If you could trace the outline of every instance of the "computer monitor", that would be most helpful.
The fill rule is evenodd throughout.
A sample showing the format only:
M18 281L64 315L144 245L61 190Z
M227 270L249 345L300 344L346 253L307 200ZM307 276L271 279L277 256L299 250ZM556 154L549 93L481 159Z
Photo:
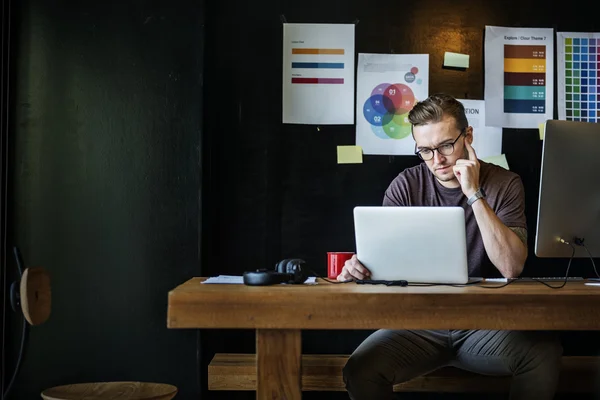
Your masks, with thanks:
M548 120L545 125L545 129L542 154L535 246L536 257L570 258L573 252L572 247L560 241L562 239L574 245L575 251L574 258L590 257L588 250L594 258L600 257L600 123L556 120ZM585 247L576 245L576 238L582 239Z

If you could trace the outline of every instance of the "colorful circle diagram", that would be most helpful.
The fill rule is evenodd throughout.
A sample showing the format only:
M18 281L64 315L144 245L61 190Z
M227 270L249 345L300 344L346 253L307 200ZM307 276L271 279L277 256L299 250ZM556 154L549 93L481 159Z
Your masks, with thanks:
M408 118L408 114L417 101L411 88L405 84L399 83L383 83L376 86L371 93L371 95L365 102L363 108L363 113L365 118L369 123L375 135L383 139L402 139L410 135L411 131L411 127ZM413 67L405 76L406 82L413 82L418 69Z

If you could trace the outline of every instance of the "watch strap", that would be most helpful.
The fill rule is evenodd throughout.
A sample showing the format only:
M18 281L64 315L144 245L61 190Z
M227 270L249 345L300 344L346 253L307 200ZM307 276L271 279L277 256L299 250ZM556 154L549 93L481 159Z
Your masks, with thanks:
M485 193L483 189L484 188L481 188L476 192L468 199L467 204L470 206L475 202L480 199L485 198Z

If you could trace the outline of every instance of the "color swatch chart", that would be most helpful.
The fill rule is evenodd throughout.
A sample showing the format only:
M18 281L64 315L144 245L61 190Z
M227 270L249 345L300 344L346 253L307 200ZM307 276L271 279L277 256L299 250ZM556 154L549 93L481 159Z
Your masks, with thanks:
M300 56L304 55L310 57L310 61L306 61L306 57L303 61L295 61L291 62L292 74L291 84L343 84L345 80L341 77L337 77L335 73L324 76L317 76L314 73L308 77L304 76L315 70L323 71L332 70L344 70L344 62L333 62L327 60L327 56L342 56L346 53L344 49L306 48L292 48L292 56ZM302 76L298 76L299 70L304 70Z
M600 102L597 97L600 92L600 83L598 79L600 74L600 34L586 33L576 34L558 33L557 37L559 72L558 80L559 86L559 119L590 122L600 122Z
M546 45L512 45L504 44L504 113L542 114L546 112Z

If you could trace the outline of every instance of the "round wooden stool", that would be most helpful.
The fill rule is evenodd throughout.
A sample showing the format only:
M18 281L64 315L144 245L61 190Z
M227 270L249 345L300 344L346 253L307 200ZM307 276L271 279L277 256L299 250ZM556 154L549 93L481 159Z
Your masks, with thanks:
M56 387L44 390L41 395L44 400L169 400L174 398L178 390L175 386L167 384L138 382L99 382L97 383L86 383L66 385Z

